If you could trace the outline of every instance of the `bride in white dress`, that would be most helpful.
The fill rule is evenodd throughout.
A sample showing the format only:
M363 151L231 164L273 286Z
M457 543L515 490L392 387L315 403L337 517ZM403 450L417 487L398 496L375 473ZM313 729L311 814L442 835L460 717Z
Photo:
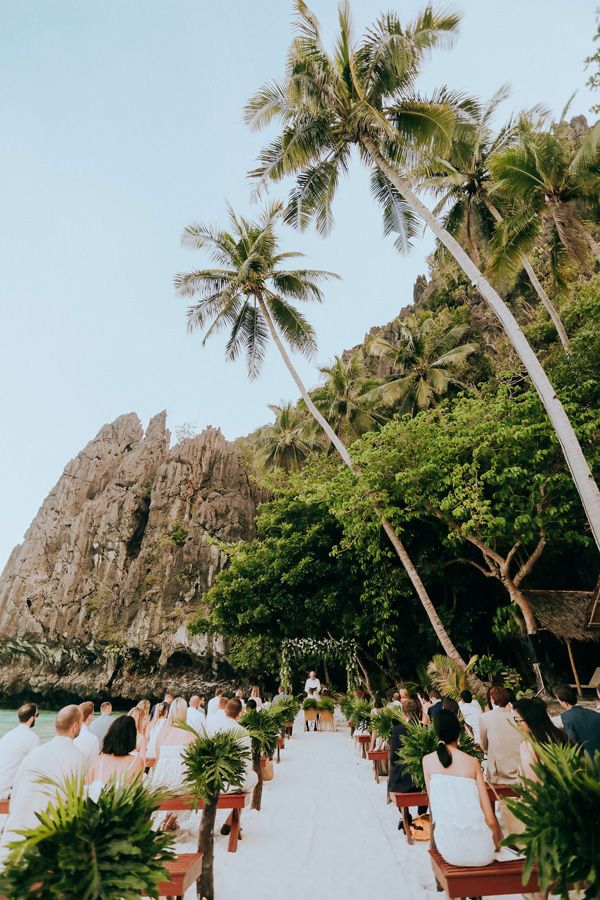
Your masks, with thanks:
M502 837L502 833L490 802L479 761L458 749L458 741L462 726L455 714L447 710L441 710L433 717L434 729L439 740L436 752L424 756L423 767L434 827L433 835L436 848L444 859L453 866L483 866L492 862Z

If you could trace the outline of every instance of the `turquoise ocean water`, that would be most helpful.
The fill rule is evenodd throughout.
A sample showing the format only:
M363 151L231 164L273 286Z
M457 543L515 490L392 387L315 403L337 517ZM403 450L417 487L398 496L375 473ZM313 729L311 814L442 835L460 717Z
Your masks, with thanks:
M39 735L42 742L49 740L55 735L54 722L56 714L56 710L48 710L42 709L35 725L35 732ZM0 737L18 724L16 709L0 708ZM115 710L115 715L123 714L124 710L120 712Z

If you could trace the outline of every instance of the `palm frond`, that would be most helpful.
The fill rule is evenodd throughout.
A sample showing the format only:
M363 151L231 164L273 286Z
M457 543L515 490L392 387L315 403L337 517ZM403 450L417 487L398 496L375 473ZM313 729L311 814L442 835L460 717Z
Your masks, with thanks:
M377 202L381 205L383 214L384 235L395 234L394 246L400 252L404 253L411 249L413 240L419 229L419 221L412 208L378 167L373 167L371 174L371 191Z

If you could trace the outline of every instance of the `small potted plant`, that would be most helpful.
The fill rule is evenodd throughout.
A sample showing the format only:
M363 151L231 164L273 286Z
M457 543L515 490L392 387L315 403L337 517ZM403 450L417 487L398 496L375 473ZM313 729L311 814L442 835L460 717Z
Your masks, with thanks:
M249 752L240 741L235 731L227 731L198 737L183 753L184 769L187 783L193 795L204 802L204 806L198 838L198 850L203 854L201 875L197 883L198 896L206 900L214 900L214 831L217 807L220 793L243 785L249 756Z
M307 697L303 702L302 706L304 714L305 729L309 727L308 723L314 722L316 731L316 724L318 720L318 715L319 701L314 697Z
M252 809L260 810L262 801L263 781L272 779L273 775L272 764L272 758L277 746L278 729L276 722L269 714L268 710L258 710L247 709L240 718L239 723L249 732L252 743L252 750L253 768L257 775L258 781L253 791L252 804ZM268 778L266 774L265 769L268 769ZM270 768L266 765L270 762Z
M333 698L327 695L320 698L318 706L319 714L319 731L328 730L335 731L334 720L335 704Z
M435 733L433 725L425 726L416 722L405 722L406 734L402 741L397 755L407 770L414 784L421 791L425 791L425 783L422 766L423 756L435 751L438 743L438 739ZM469 734L463 729L459 739L459 748L464 752L477 758L481 758L481 753L477 751L475 743Z
M12 843L0 879L0 892L11 898L36 898L40 900L60 900L77 895L95 900L138 900L141 895L156 897L158 883L169 879L164 863L175 858L173 834L153 829L151 816L158 808L165 792L147 789L139 779L130 784L108 782L96 802L87 796L82 779L70 778L62 785L49 781L58 791L44 813L38 815L39 825L24 832L21 838Z

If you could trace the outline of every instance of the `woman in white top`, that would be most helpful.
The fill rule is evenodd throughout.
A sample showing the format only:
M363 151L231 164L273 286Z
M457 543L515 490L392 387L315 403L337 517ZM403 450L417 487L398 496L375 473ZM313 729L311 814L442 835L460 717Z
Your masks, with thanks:
M135 722L137 734L135 752L144 760L144 766L147 753L147 741L144 733L146 724L143 711L138 706L129 711L129 715L133 720Z
M163 701L157 704L155 708L154 717L151 722L147 725L145 733L147 744L146 756L150 759L154 759L156 755L156 741L161 731L166 724L169 711L169 704Z
M256 708L259 709L263 706L263 702L260 696L260 688L256 685L252 687L252 688L249 700L250 699L254 700L256 704Z
M423 768L434 826L433 835L437 850L448 863L459 866L483 866L492 862L502 837L501 829L492 809L479 761L458 749L461 725L455 714L442 708L433 718L435 732L439 740L437 750L423 758Z
M180 790L183 786L185 780L182 754L186 747L196 739L196 735L183 729L180 725L185 725L187 717L187 703L184 698L178 697L171 704L166 725L162 728L156 740L156 763L152 777L152 786L162 786L175 790Z
M102 751L90 768L88 774L88 794L93 800L97 801L104 786L112 779L125 783L130 783L143 774L144 768L144 761L135 751L137 735L135 723L132 717L127 715L122 715L115 719L111 725L103 741Z

